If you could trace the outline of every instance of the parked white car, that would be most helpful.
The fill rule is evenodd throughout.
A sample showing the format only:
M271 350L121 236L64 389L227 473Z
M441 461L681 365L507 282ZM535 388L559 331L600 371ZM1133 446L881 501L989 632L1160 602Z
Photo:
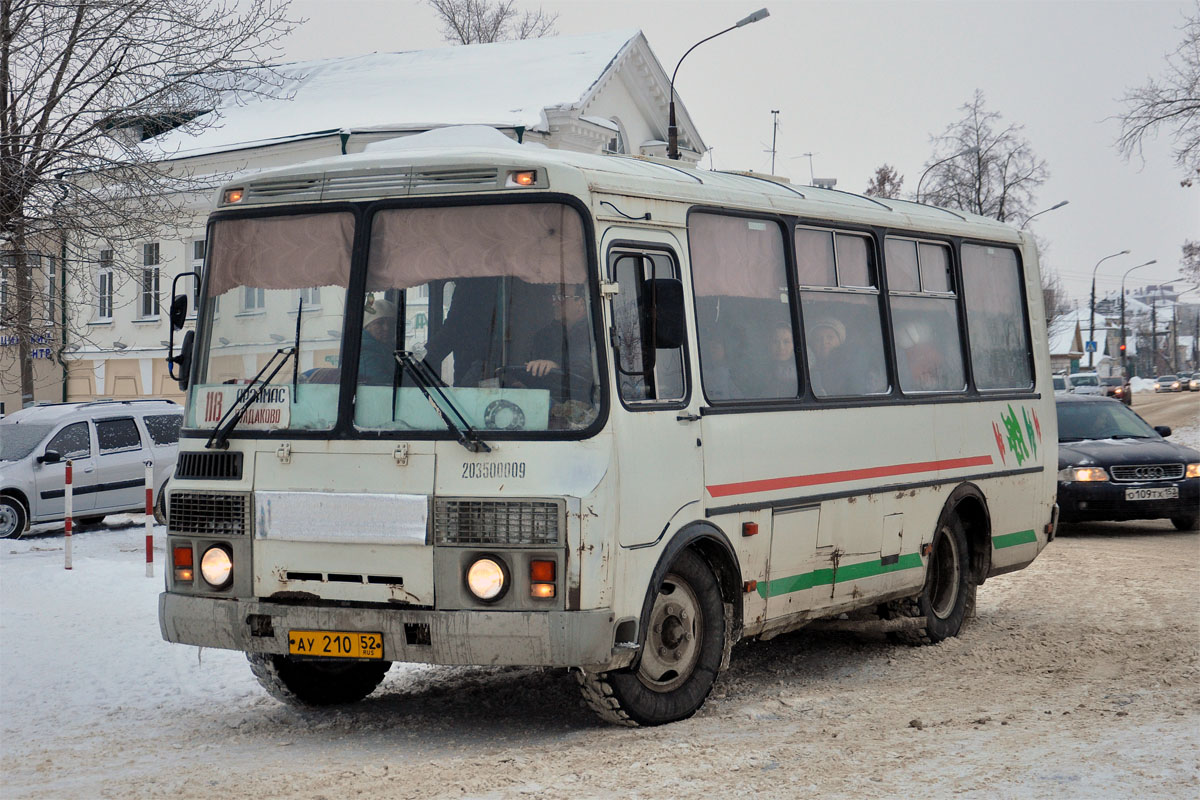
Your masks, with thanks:
M161 508L162 491L176 464L182 408L173 402L161 400L79 402L35 406L17 411L0 420L0 538L20 537L31 524L63 520L65 504L65 461L73 462L72 494L74 519L81 525L98 523L106 514L145 510L145 461L152 461L156 508Z

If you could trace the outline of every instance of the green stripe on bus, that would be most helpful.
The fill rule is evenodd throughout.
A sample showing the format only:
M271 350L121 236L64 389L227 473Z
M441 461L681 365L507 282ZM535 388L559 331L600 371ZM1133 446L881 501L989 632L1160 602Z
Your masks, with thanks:
M1032 529L1018 532L996 536L992 536L992 540L994 549L1001 549L1022 544L1033 543L1037 541L1036 534Z
M778 596L823 585L829 585L835 582L843 582L907 569L920 568L923 564L920 554L910 553L899 557L896 563L884 565L881 560L875 560L839 566L837 570L825 568L801 574L758 583L757 591L761 597Z

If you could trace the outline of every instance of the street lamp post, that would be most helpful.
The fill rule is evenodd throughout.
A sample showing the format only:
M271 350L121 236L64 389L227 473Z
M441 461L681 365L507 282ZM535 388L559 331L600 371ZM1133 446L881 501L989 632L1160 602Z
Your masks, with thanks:
M921 191L921 186L925 177L931 170L940 165L953 160L961 156L968 155L978 154L979 150L978 146L972 146L951 156L934 163L927 168L922 174L918 182L915 198L915 202L920 203Z
M1106 260L1122 255L1129 254L1130 250L1124 250L1101 258L1094 267L1091 282L1090 302L1089 306L1090 310L1089 331L1089 342L1094 342L1095 286L1095 281L1096 271L1101 263ZM1093 368L1093 362L1094 350L1088 350L1088 367Z
M1133 267L1126 271L1122 277L1120 290L1121 298L1120 323L1121 333L1122 377L1128 378L1126 339L1125 316L1125 301L1124 284L1126 276L1133 271L1156 263L1156 259Z
M676 121L674 83L679 67L690 52L700 45L723 34L748 24L759 21L769 16L769 12L766 8L762 8L729 27L698 42L686 51L677 64L671 78L670 87L668 138L668 158L679 161L680 157L678 147L678 133Z
M1065 200L1036 213L1026 218L1026 219L1021 225L1019 229L1023 231L1025 227L1031 220L1040 215L1051 211L1056 210L1069 204L1069 201Z

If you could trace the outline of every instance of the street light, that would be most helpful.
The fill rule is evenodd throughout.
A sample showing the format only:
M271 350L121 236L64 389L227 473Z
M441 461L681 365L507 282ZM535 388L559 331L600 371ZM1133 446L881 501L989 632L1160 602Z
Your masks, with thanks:
M1125 319L1125 300L1124 285L1125 279L1130 272L1156 263L1156 259L1133 267L1126 271L1122 277L1120 290L1121 298L1120 323L1121 333L1121 344L1122 366L1123 378L1128 378Z
M1131 253L1129 250L1124 250L1102 258L1095 266L1092 274L1090 298L1090 325L1089 342L1094 341L1095 284L1096 271L1102 262L1111 258ZM1089 350L1088 367L1092 368L1094 351Z
M918 182L915 199L917 203L921 203L921 185L925 177L931 170L940 165L965 155L974 155L979 153L979 148L976 146L972 146L951 156L934 163L927 168L922 174Z
M1048 208L1038 212L1028 217L1021 225L1019 229L1023 231L1025 227L1031 220L1040 215L1063 207L1069 204L1069 201L1064 200Z
M748 24L759 21L769 16L769 12L766 8L762 8L729 27L698 42L686 51L677 64L671 78L670 89L668 139L668 158L679 161L680 157L678 147L678 133L676 121L674 83L679 67L690 52L700 45L723 34Z

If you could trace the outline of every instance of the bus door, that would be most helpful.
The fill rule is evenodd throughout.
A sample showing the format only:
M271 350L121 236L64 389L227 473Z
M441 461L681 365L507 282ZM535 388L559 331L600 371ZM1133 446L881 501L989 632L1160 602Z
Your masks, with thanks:
M622 546L649 544L662 536L671 520L681 513L693 520L702 516L696 493L703 481L696 393L691 390L685 346L659 347L657 324L653 312L663 281L679 281L680 273L676 242L669 234L655 231L637 231L637 241L627 239L631 231L623 229L607 243L608 280L618 286L611 298L611 323L606 333L610 344L616 389L615 399L622 409L614 426L619 488L619 541Z

